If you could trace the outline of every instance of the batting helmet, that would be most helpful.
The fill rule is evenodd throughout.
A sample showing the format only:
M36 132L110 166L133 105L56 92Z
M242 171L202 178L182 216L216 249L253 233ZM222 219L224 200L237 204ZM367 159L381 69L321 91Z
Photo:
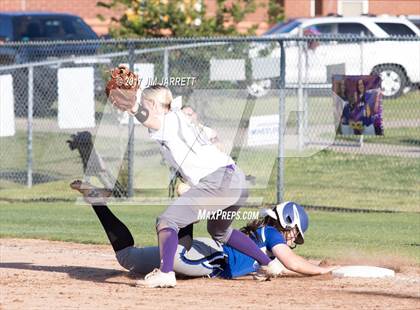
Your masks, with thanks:
M292 229L296 226L300 234L296 237L295 244L304 244L304 232L308 229L309 223L308 215L302 206L294 202L287 201L275 206L273 209L265 209L263 215L267 215L276 220L277 220L281 227L287 230Z

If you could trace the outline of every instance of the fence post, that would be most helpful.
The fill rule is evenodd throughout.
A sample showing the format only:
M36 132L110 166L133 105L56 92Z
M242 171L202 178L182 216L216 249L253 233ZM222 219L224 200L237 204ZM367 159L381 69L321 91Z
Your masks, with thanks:
M169 52L168 48L165 48L164 51L164 68L163 76L165 81L168 81L169 75Z
M33 182L33 94L34 90L33 85L33 71L34 67L29 65L28 70L28 103L27 118L28 116L27 125L27 187L31 189Z
M362 39L359 43L360 49L360 74L363 75L364 75L364 42ZM363 134L361 134L359 138L359 147L363 147ZM364 32L362 31L360 35L362 37L364 37Z
M279 40L281 54L280 55L280 65L279 94L279 109L278 144L278 156L277 179L277 204L283 202L284 198L284 172L285 168L284 164L285 152L284 129L285 125L285 91L286 61L285 57L286 57L284 45L284 40Z
M308 132L308 84L309 64L309 59L307 41L304 41L304 49L303 47L305 58L305 64L304 77L303 86L304 84L303 93L303 131L306 135Z
M362 39L359 43L360 49L360 74L363 75L364 75L364 42ZM364 37L364 32L361 32L360 36L363 37Z
M133 197L133 178L134 172L133 174L134 166L134 122L133 115L129 114L128 133L128 148L127 152L128 162L128 166L127 197ZM135 59L133 42L129 42L129 53L128 58L130 71L134 72L134 63Z
M298 112L297 116L298 128L298 149L299 151L303 149L305 143L304 139L303 114L304 116L303 108L304 104L303 103L304 98L303 97L303 78L302 74L303 68L303 42L298 40L298 97ZM299 38L303 38L303 29L304 28L300 27L299 32Z

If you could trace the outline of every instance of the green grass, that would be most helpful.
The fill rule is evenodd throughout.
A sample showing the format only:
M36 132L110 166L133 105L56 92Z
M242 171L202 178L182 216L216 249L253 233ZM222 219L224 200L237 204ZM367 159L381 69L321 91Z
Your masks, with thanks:
M385 100L383 102L383 118L385 122L388 120L404 120L408 119L410 120L415 119L420 120L420 91L412 91L398 98Z
M375 256L382 255L395 256L420 263L420 253L418 249L420 242L420 213L379 214L315 212L309 210L310 224L309 229L305 235L305 245L297 247L297 252L302 255L314 258L342 258L355 253L366 256ZM108 242L102 228L91 207L87 206L81 206L70 203L43 203L27 204L0 204L0 237L29 238L35 238L86 243L108 244ZM137 245L145 246L157 244L154 228L155 218L165 207L147 206L115 206L111 209L130 229ZM208 236L205 227L205 221L195 226L195 236ZM238 228L244 225L245 221L235 221L234 226Z
M211 92L205 110L201 112L210 117L216 118L219 120L231 120L240 118L242 110L245 106L247 101L245 92L240 93L242 98L235 97L235 91L231 91L227 96L222 90ZM420 91L412 91L396 99L389 99L383 100L383 116L384 122L391 121L400 120L400 121L417 119L420 120ZM309 119L313 123L319 123L319 113L324 114L333 112L333 99L329 96L317 96L311 95L308 97ZM278 91L273 91L271 94L257 99L255 105L252 115L269 115L278 113L279 105ZM298 100L297 93L287 93L286 100L286 104L292 110L296 109Z
M296 158L286 158L285 198L298 201L305 204L339 207L371 209L387 209L420 212L420 185L418 181L420 170L418 159L383 156L344 154L324 151L310 157ZM0 201L10 201L33 200L49 198L73 199L77 196L69 190L68 183L74 179L83 177L81 161L77 151L71 152L65 142L71 134L38 131L34 131L34 173L43 176L51 176L55 178L46 183L35 184L32 189L25 188L24 181L26 170L26 131L17 131L15 137L0 138L0 172L12 171L20 174L20 184L0 178ZM135 186L140 189L137 194L141 196L156 194L153 189L160 189L160 195L167 195L166 187L169 179L168 170L161 162L161 157L154 142L141 140L135 144ZM261 148L257 150L248 148L242 149L238 162L244 173L257 176L257 188L252 191L253 195L263 196L267 204L275 201L275 174L271 175L277 154L276 145L271 148ZM384 120L420 119L419 91L409 93L398 99L384 101ZM383 143L395 145L418 145L420 137L419 127L385 128L385 137L365 137L365 143ZM241 111L225 96L218 106L206 105L210 109L204 113L216 119L238 119ZM256 102L254 115L274 114L278 110L278 98L270 97L263 97ZM119 150L118 138L109 138L103 137L106 154L110 150ZM331 104L331 98L323 97L310 97L315 109L318 103ZM115 156L101 153L109 166L117 161ZM245 105L245 100L241 99L237 101L239 107ZM296 98L289 97L288 102L295 102ZM149 157L150 151L155 151L155 155ZM39 124L36 129L41 129L43 125ZM115 126L108 130L118 130Z
M420 166L416 158L411 159L395 157L377 156L365 156L323 151L315 156L304 158L294 158L286 159L285 185L286 189L286 199L294 200L304 204L310 204L324 206L345 206L351 208L408 211L420 212L420 183L418 182L420 174Z
M337 153L330 151L322 151L311 157L293 157L285 159L285 199L296 201L301 204L362 209L393 210L412 212L420 212L420 182L419 184L420 166L417 158L404 158L385 156L365 156L354 154ZM276 150L254 151L244 148L238 163L244 172L256 176L257 185L251 191L251 197L265 197L265 203L271 203L275 201L276 193L275 183L276 177L272 172L276 154ZM63 180L35 185L31 190L22 185L0 183L0 201L8 201L35 200L49 198L74 199L78 196L68 188L71 178L64 178ZM148 165L143 168L136 169L135 183L140 189L135 192L138 197L157 195L157 197L167 197L167 189L168 172L166 167L159 164L160 154L147 160ZM152 191L153 187L160 189L159 191Z
M420 212L420 183L418 182L420 174L420 166L417 159L381 156L365 156L354 154L337 153L330 151L323 151L311 157L285 158L285 199L299 202L303 204L336 207L343 207L359 209L395 210L402 211ZM265 171L269 170L270 163L266 157L256 153L247 155L239 164L247 173L251 173L257 177L257 183L266 180ZM261 184L261 189L258 193L266 197L266 201L275 201L275 186L276 176L272 175L267 189ZM275 156L275 150L270 156Z
M45 175L53 171L52 175L58 178L69 177L77 175L82 175L82 165L77 151L70 151L67 145L66 140L70 139L70 134L66 133L60 133L36 131L33 135L33 171ZM26 136L26 132L19 129L14 137L5 137L0 139L0 171L12 170L13 171L25 171L27 165Z
M415 146L420 147L420 127L399 127L397 128L385 128L384 136L372 136L366 135L362 138L364 143L387 144L394 145L411 146ZM337 135L336 140L359 142L359 137L353 136L349 136Z
M35 185L31 188L29 188L25 185L19 185L15 183L6 182L0 181L0 203L3 199L3 201L15 202L16 201L28 201L42 199L55 199L57 198L71 201L76 199L78 196L75 191L72 191L69 186L69 184L72 179L67 179L69 180L64 180L39 184Z
M307 256L321 258L325 257L338 258L354 257L356 255L360 255L364 257L386 258L387 256L392 257L402 257L415 260L418 265L420 262L420 253L419 249L420 243L420 214L416 213L383 214L347 213L309 212L310 222L310 228L305 236L307 241L304 246L298 247L298 253Z

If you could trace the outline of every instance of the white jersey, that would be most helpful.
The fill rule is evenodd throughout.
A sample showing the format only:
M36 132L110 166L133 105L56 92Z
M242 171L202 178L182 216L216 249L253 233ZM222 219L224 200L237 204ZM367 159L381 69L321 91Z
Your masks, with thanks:
M218 168L234 164L232 158L219 150L216 146L212 144L202 129L188 119L182 111L171 111L160 117L161 124L159 130L148 129L151 138L159 143L163 156L170 166L178 170L185 180L193 185L197 184L202 178L217 170Z

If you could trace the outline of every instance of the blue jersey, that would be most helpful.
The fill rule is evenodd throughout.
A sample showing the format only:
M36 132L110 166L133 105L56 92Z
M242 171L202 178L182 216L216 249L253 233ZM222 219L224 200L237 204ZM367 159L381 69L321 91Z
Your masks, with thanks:
M226 278L231 278L238 277L257 271L259 268L259 264L254 259L231 247L227 245L223 245L223 249L226 255L228 260L226 265L223 271L219 276ZM286 242L283 235L275 228L271 226L266 226L258 228L256 232L257 236L252 236L251 239L266 253L270 256L273 256L271 252L273 247L278 244L285 244Z

